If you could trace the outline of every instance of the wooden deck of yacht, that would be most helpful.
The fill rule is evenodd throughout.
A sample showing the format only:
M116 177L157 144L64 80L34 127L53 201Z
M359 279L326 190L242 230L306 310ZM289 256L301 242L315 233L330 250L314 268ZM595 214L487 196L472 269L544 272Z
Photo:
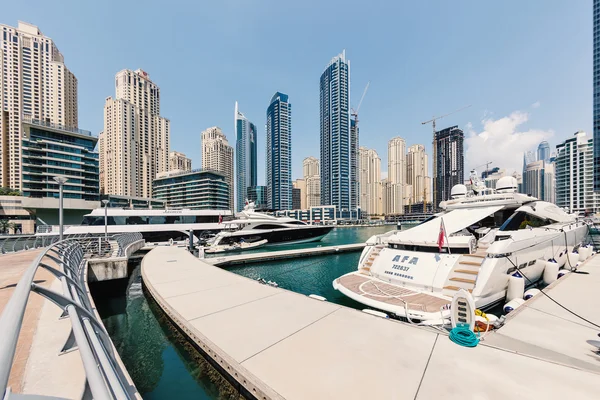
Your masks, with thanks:
M449 303L449 301L430 295L413 291L409 289L388 284L380 281L376 281L369 277L357 274L352 274L343 276L337 279L338 283L348 289L357 294L373 300L396 306L404 306L405 302L408 306L409 310L415 311L432 312L439 311L441 307Z

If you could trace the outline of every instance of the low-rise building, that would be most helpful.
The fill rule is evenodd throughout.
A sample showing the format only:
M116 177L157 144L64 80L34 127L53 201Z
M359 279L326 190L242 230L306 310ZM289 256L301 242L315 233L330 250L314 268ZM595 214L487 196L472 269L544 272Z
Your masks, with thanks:
M198 169L190 172L180 171L165 172L158 174L156 179L153 182L153 198L160 200L165 200L168 208L175 209L220 209L225 210L229 209L230 187L224 174L215 171Z

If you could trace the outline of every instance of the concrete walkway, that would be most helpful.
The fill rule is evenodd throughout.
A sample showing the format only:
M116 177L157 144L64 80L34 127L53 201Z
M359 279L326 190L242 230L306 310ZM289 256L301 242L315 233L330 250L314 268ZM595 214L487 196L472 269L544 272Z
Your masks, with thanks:
M591 368L541 359L533 355L518 354L515 350L481 344L475 348L464 348L452 343L446 335L395 321L383 319L334 304L315 300L296 293L270 287L212 266L194 257L185 250L174 247L153 249L142 261L143 282L157 302L176 324L230 375L257 398L318 399L515 399L530 398L559 399L597 399L600 392L600 375ZM555 336L550 326L538 334L540 340ZM575 342L569 336L557 338L567 346L571 343L580 346L578 337ZM590 330L588 339L598 338Z
M204 259L205 262L212 265L224 267L241 264L246 264L267 261L271 261L294 258L318 256L337 253L362 251L366 245L365 243L357 243L355 244L350 244L334 246L325 246L303 249L286 250L266 252L250 253L225 253L221 256L216 256L210 255L210 257Z

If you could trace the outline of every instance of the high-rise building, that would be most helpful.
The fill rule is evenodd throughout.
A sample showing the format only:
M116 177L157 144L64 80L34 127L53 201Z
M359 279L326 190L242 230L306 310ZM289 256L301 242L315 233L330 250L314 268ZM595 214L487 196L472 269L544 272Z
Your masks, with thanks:
M537 152L537 161L540 161L549 162L550 157L551 155L550 151L550 147L547 141L543 141L538 145Z
M300 189L298 188L293 187L292 190L292 205L291 209L297 210L302 209L301 204L301 196L302 194Z
M434 172L434 181L433 185L434 189L434 209L438 208L440 202L450 199L450 191L455 184L464 184L464 149L463 147L464 135L463 131L456 126L454 126L435 132L434 145L436 158L436 169Z
M359 151L359 191L360 189L359 204L362 212L371 215L382 215L382 198L381 175L381 160L375 150L360 146Z
M430 186L430 178L428 175L428 157L425 151L425 146L417 144L409 147L407 155L406 180L407 185L412 185L412 192L410 195L410 203L430 202L431 189Z
M593 174L594 190L600 193L600 0L594 0L593 5L593 141L594 145L593 154Z
M289 102L288 95L278 92L273 95L267 111L266 134L266 165L267 199L268 207L273 210L286 210L292 208L291 152L291 105Z
M306 180L304 179L298 179L294 181L293 182L293 189L297 189L298 191L298 195L300 196L299 201L299 209L306 209L307 207L307 193ZM294 191L292 194L292 202L294 199Z
M188 172L192 170L192 161L189 157L188 159L185 154L180 152L174 151L169 152L169 171L188 171Z
M236 210L241 211L244 207L247 196L247 191L248 187L257 186L257 133L256 126L245 117L239 110L237 101L236 101L234 114L236 142Z
M253 186L248 188L248 199L250 202L254 202L255 208L257 211L262 210L268 210L267 203L267 190L266 186Z
M303 161L303 176L305 179L311 176L316 176L320 175L320 170L319 161L316 157L308 156L310 157L306 157Z
M224 175L218 172L199 169L194 171L184 171L180 170L159 173L153 183L153 192L156 199L166 201L168 207L174 209L220 209L225 210L229 209L229 195L230 189L229 185L226 181Z
M312 156L304 159L303 162L303 175L306 182L306 209L321 205L320 188L320 165L319 160Z
M152 182L158 173L169 171L170 121L160 116L160 90L145 71L139 69L135 71L124 69L115 75L115 98L109 97L105 99L104 114L104 129L99 138L101 148L100 159L102 179L101 184L101 193L106 194L152 198Z
M224 175L225 179L229 186L229 209L233 210L234 205L233 198L233 172L234 168L233 153L233 147L229 145L226 137L219 127L211 127L202 132L202 169L215 171Z
M556 191L556 205L562 208L567 208L570 212L577 213L594 213L600 211L600 193L594 193L593 179L594 157L593 151L594 147L593 138L589 137L586 132L580 131L575 133L574 137L556 146L557 156L555 161Z
M524 193L545 201L553 203L555 202L555 183L554 164L542 160L538 160L528 164L523 174L523 187Z
M388 143L388 181L391 183L404 185L406 182L406 143L404 139L400 137L394 137Z
M37 26L19 21L17 28L1 24L0 51L0 186L13 188L17 190L21 188L22 163L21 141L23 136L22 125L23 121L50 123L57 127L78 128L77 91L77 80L66 66L62 55L51 38L44 35Z
M404 190L407 188L401 184L390 183L389 177L381 181L382 203L382 207L384 215L400 214L404 214L404 207L402 206L404 203Z
M357 209L358 204L357 193L357 180L352 180L356 173L352 171L354 164L351 158L351 152L358 153L358 134L350 135L349 83L350 63L346 60L345 51L332 59L320 77L320 150L321 204L334 205L342 213Z

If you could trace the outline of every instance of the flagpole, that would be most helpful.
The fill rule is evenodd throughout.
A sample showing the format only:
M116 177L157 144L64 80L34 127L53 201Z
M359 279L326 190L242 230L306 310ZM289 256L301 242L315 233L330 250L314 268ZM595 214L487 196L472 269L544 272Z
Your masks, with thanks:
M444 234L446 238L446 241L448 250L448 254L451 255L451 249L450 251L449 241L447 233L443 219L442 217L442 222Z

